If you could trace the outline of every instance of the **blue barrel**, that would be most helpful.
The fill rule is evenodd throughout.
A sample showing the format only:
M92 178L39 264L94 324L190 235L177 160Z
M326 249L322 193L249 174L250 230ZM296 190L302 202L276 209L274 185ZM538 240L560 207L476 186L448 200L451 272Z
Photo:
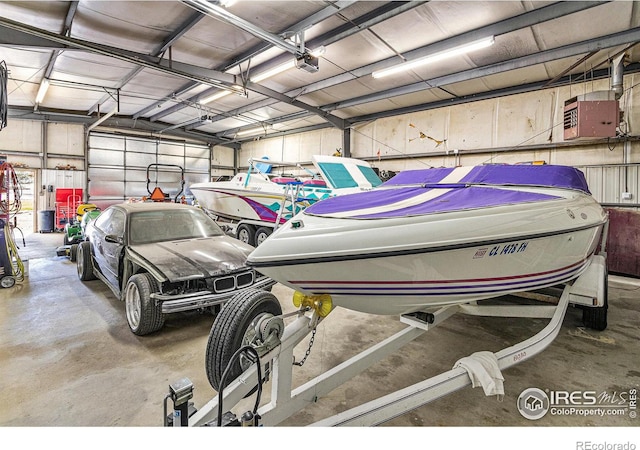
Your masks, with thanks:
M51 232L55 231L54 222L55 210L40 210L39 213L38 222L39 226L38 230L40 233L47 232Z

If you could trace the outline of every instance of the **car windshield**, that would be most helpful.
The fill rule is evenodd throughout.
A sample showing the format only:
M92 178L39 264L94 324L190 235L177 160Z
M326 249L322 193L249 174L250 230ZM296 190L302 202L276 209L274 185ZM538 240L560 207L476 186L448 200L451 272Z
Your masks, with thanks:
M172 210L144 211L131 214L129 228L130 244L143 244L167 241L211 237L225 235L220 227L208 216L203 212L197 209L177 209Z

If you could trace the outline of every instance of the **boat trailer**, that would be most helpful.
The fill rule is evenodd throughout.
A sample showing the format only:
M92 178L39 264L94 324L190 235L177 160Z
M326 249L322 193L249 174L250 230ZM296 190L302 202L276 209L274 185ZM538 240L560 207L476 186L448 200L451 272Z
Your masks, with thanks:
M565 285L557 304L488 305L478 302L442 307L434 311L400 316L406 328L298 387L293 389L293 367L297 364L293 354L294 348L310 334L332 309L329 296L309 297L296 292L293 303L300 309L285 316L276 317L264 314L253 320L242 340L245 344L252 339L252 343L238 349L228 362L225 372L214 387L218 394L197 411L192 404L193 385L186 377L169 386L170 391L164 402L164 426L276 426L400 348L458 313L494 317L549 318L549 322L542 330L528 339L494 353L499 372L535 356L552 343L560 331L569 303L584 307L583 319L587 327L603 330L606 326L607 298L607 273L605 256L595 255L584 273L572 283ZM451 370L312 424L310 426L372 426L379 425L472 384L472 374L466 366L457 364ZM257 395L254 409L243 413L240 418L228 408L236 408L242 400L252 395ZM224 383L228 371L237 356L245 359L241 374L228 384ZM259 406L263 382L271 380L270 402ZM217 339L212 328L207 350L208 360L213 338ZM174 411L167 415L167 402L170 398L173 402ZM257 296L274 295L270 293L254 291ZM284 327L284 318L295 319ZM252 295L245 293L245 300Z

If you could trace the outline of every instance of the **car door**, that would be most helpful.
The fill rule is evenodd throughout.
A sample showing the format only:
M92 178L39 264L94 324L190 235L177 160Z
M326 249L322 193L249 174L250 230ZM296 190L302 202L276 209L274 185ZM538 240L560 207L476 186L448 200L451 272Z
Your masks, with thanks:
M119 278L119 270L120 256L124 243L125 216L124 212L118 209L112 209L104 212L110 213L103 218L104 213L97 218L95 224L96 231L92 237L92 244L94 248L94 256L96 264L102 274L106 279L116 290L120 291Z

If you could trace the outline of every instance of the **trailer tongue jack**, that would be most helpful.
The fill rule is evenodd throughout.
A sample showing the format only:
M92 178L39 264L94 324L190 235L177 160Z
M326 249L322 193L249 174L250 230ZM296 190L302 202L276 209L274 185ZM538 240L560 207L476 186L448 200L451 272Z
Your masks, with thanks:
M193 403L188 401L193 397L193 385L191 381L185 377L169 385L169 393L164 400L164 425L177 427L184 426L188 426L189 414L189 409L192 408L192 412L194 412ZM170 397L173 402L173 412L169 417L167 414L167 401Z

